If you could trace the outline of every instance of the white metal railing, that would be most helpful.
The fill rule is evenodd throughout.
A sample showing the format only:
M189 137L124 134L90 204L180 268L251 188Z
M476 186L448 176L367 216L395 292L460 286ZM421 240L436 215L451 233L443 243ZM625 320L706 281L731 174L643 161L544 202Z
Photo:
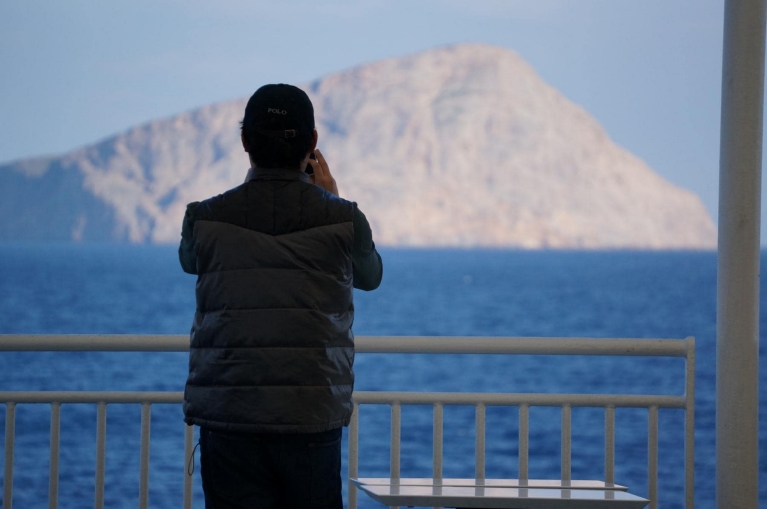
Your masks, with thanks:
M515 406L519 408L519 444L518 467L520 480L528 480L529 439L529 408L536 406L561 408L561 477L563 481L571 480L571 412L573 407L597 407L605 410L604 470L605 482L613 483L615 468L615 408L620 407L648 408L648 496L651 508L657 508L658 448L658 409L663 408L685 409L685 508L694 509L694 376L695 350L694 337L682 340L646 339L451 337L397 337L356 337L356 352L361 353L390 353L552 355L650 356L685 357L685 392L680 396L656 395L415 392L354 392L354 410L349 430L348 461L348 477L358 477L359 431L359 409L361 405L389 405L391 409L391 440L390 477L400 478L401 405L431 405L433 409L433 476L441 479L443 467L443 414L445 405L467 405L475 407L475 478L485 478L485 414L487 406ZM0 391L0 400L6 407L3 498L6 509L12 509L15 424L15 408L17 404L51 404L49 508L57 508L58 488L60 406L72 403L92 403L97 405L97 442L94 507L101 509L104 505L106 414L108 404L141 404L141 426L139 508L148 508L148 483L151 404L180 404L183 400L183 392ZM0 335L0 351L85 351L182 352L188 350L188 336L174 335ZM192 507L192 478L185 474L182 506L186 509ZM185 459L192 454L193 428L184 426ZM355 509L357 500L356 487L349 482L348 508Z
M657 395L486 393L355 392L355 404L349 435L349 477L358 477L358 430L360 405L378 404L391 406L391 444L390 477L400 478L401 405L433 405L433 477L442 478L443 413L445 405L467 405L475 407L475 478L485 478L485 412L487 406L519 406L519 442L518 471L521 480L528 480L529 432L529 410L531 406L561 407L561 480L571 481L571 411L573 407L596 407L605 409L605 482L614 483L615 461L615 407L648 408L648 496L651 508L658 508L658 408L677 408L685 410L685 508L694 508L694 337L685 340L554 338L365 338L357 350L361 352L455 353L483 353L508 354L647 356L682 357L686 358L685 377L685 393L679 396ZM356 508L356 487L349 482L349 509Z

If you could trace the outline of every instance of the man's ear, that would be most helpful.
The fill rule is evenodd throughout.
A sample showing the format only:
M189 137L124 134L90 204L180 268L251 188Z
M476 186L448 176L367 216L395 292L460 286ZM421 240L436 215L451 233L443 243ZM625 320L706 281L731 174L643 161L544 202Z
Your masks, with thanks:
M249 149L247 141L244 135L244 133L241 133L241 140L243 148L245 152L249 152Z
M312 142L311 142L309 151L310 153L315 151L317 145L318 139L318 133L316 129L313 130L312 138Z

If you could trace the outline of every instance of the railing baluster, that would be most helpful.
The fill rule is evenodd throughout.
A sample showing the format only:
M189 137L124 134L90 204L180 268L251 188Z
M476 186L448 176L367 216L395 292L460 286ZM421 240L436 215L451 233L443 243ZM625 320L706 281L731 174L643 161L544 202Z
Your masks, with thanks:
M359 438L359 405L355 402L353 405L353 411L349 427L348 450L348 478L358 478ZM348 509L357 509L357 490L355 485L350 481L348 481Z
M433 409L433 477L436 479L441 479L443 475L443 405L440 403L435 403Z
M3 493L4 509L12 509L13 483L14 444L15 440L15 410L16 404L13 402L6 402L5 437L4 478Z
M650 500L650 509L657 509L658 505L658 489L657 485L658 477L658 407L656 406L649 407L648 424L648 497Z
M60 412L61 404L54 401L51 405L50 445L49 482L49 509L56 509L58 505L59 464L60 450Z
M684 464L686 473L685 478L685 509L694 509L694 441L695 430L694 426L695 400L695 339L691 337L686 338L687 347L685 393L685 460Z
M561 412L561 480L568 483L571 479L571 405L563 405Z
M476 426L475 435L475 479L485 479L485 428L486 408L483 403L478 403L475 408L476 418L475 422Z
M96 459L95 486L95 496L94 505L95 509L103 509L104 505L105 466L106 426L106 402L97 402Z
M148 483L149 471L150 439L151 409L151 403L142 403L141 414L141 433L140 456L140 469L139 492L139 509L148 509Z
M605 468L605 483L614 484L614 466L615 444L615 409L614 405L608 405L605 409L605 450L604 454Z
M394 479L400 479L400 457L401 435L401 405L397 400L391 404L391 438L390 477ZM391 509L398 509L398 507L396 506Z
M529 404L521 404L519 407L519 421L518 442L519 446L518 467L518 474L520 482L528 480L528 458L529 444L528 440L529 436Z
M401 433L401 406L399 402L394 402L391 406L391 448L390 471L390 477L396 479L400 477L400 455Z
M183 496L183 509L192 509L193 500L192 495L192 483L193 479L192 475L189 471L189 462L194 462L194 449L193 445L194 439L194 426L185 425L184 434L184 473Z

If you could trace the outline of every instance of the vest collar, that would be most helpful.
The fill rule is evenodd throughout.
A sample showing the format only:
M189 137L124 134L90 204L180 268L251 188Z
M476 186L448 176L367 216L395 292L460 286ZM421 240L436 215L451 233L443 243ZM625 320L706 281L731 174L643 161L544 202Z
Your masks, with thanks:
M274 168L251 167L248 171L245 181L245 183L256 180L269 180L302 181L308 183L310 182L309 177L305 172L296 169Z

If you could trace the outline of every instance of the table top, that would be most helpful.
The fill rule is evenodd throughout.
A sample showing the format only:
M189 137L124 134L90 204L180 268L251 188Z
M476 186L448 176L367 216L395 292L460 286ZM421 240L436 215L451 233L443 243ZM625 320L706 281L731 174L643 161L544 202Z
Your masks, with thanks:
M648 500L617 489L533 488L523 488L506 486L472 485L457 486L445 485L432 485L405 484L401 478L397 484L366 484L367 479L351 479L360 489L375 500L387 506L437 507L528 509L592 509L596 508L611 509L642 509L648 504Z
M628 491L626 486L594 480L575 480L567 481L548 479L530 479L526 480L512 479L486 479L464 478L361 478L350 480L357 485L364 484L370 486L456 486L475 487L479 486L492 487L563 489L587 489Z

